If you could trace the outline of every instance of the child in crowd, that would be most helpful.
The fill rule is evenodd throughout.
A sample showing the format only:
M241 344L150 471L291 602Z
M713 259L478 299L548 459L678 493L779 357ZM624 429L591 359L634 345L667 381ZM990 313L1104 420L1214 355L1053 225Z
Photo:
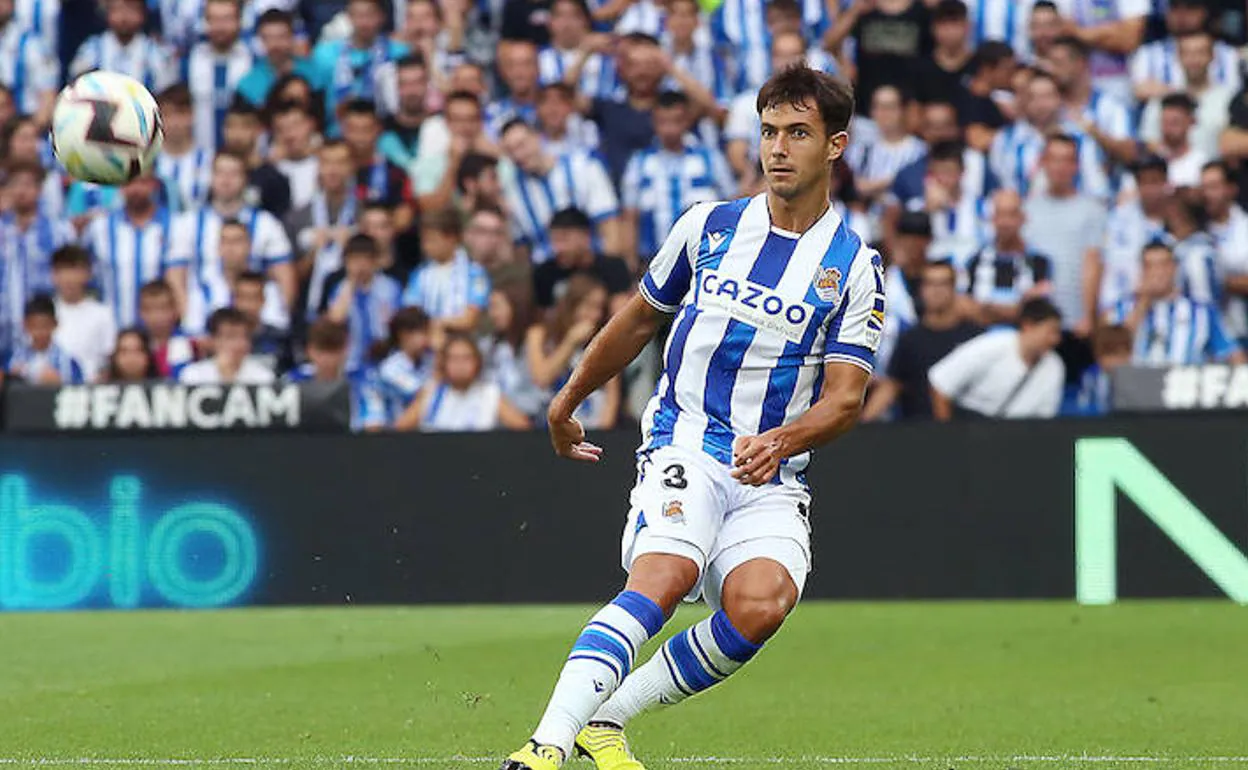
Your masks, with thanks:
M363 367L368 363L374 345L388 338L390 318L401 306L400 297L402 290L398 282L389 276L380 273L381 255L377 242L367 235L354 235L346 242L343 255L345 278L335 289L325 316L330 321L347 324L350 334L347 367L352 370Z
M276 291L275 284L270 283L264 273L248 270L239 274L232 280L232 306L242 312L248 323L251 334L253 355L263 360L267 366L278 372L288 369L291 362L290 346L287 332L263 321L263 313L268 295Z
M427 260L412 275L403 294L403 305L420 307L445 331L472 332L476 327L487 304L490 287L489 277L485 269L471 260L460 244L462 227L459 215L452 210L446 209L427 214L421 218L421 243Z
M114 349L100 377L100 382L113 383L137 383L159 379L155 358L151 352L148 336L141 328L131 327L121 331L117 336Z
M53 341L57 325L55 305L51 297L41 294L34 297L26 304L24 314L25 340L10 356L4 369L8 376L33 384L46 385L69 385L82 384L84 380L81 367L69 354Z
M207 325L214 353L212 357L186 366L180 372L178 381L187 384L235 384L254 385L271 383L275 379L273 370L251 356L251 343L247 318L238 310L232 307L218 309L209 317Z
M286 381L297 383L331 383L348 381L351 392L351 430L374 432L384 428L387 421L385 402L375 370L364 367L352 369L347 366L349 335L346 325L322 318L310 326L305 350L308 361L287 374Z
M496 430L500 427L515 430L523 430L532 427L528 417L504 397L499 386L483 377L483 362L480 350L471 336L456 332L448 334L439 356L437 377L424 386L418 396L396 422L395 428L399 430L418 429L425 432L455 432Z
M1133 343L1131 332L1122 325L1100 326L1093 335L1092 344L1096 362L1086 370L1077 385L1068 386L1062 405L1061 414L1068 416L1104 416L1112 411L1112 374L1119 367L1132 363Z
M200 354L193 339L181 332L178 326L178 316L173 291L164 280L155 280L142 286L139 295L139 316L142 327L149 336L149 346L160 378L177 379L183 367L196 360Z
M389 413L396 418L409 406L431 375L434 367L429 318L424 311L416 307L402 308L392 317L389 325L391 354L382 361L378 370Z
M92 382L106 364L114 346L116 334L114 316L107 306L87 294L87 287L91 277L90 254L80 246L65 246L52 254L52 281L55 288L55 305L57 326L53 341L79 363L87 380Z

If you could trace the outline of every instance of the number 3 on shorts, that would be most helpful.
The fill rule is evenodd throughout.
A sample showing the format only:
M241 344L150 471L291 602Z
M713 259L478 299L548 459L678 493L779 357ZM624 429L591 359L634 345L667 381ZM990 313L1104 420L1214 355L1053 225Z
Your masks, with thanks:
M662 481L662 486L673 489L686 489L689 483L685 477L685 467L679 463L673 463L666 466L663 470L664 477Z

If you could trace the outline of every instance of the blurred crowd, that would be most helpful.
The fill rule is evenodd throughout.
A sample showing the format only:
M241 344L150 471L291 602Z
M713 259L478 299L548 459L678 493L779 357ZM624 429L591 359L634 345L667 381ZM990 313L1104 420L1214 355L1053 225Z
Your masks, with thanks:
M363 430L477 430L542 426L546 406L600 327L629 297L674 220L693 203L760 192L756 93L770 73L798 61L854 81L858 103L850 150L834 171L835 208L851 227L884 254L889 314L865 415L870 420L1099 414L1109 409L1109 374L1121 364L1160 365L1243 360L1248 330L1248 96L1243 86L1244 5L1210 0L105 0L80 46L60 40L72 0L0 0L0 260L0 345L7 377L46 384L163 379L189 382L349 381L356 426ZM123 72L145 83L160 103L166 141L155 174L114 189L71 180L58 168L46 138L55 93L64 82L93 68ZM660 358L658 344L588 401L578 416L594 430L636 418L653 388Z

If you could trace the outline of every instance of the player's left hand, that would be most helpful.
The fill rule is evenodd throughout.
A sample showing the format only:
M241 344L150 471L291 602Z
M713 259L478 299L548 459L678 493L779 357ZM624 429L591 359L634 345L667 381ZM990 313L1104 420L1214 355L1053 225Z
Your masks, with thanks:
M761 486L770 482L776 474L785 456L783 442L773 430L759 435L738 438L734 446L733 469L732 476L742 483L755 486Z
M584 440L586 436L584 428L580 421L573 417L555 419L552 415L548 417L549 434L556 454L562 457L587 462L598 462L602 453L601 448Z

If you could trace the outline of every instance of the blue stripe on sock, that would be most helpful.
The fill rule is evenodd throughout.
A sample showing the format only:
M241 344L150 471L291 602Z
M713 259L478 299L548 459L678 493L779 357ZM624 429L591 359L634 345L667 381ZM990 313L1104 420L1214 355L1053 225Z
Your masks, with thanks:
M720 610L712 617L711 626L714 641L727 658L743 664L750 660L762 646L751 642L744 637L740 633L733 625L724 611Z
M708 669L721 679L726 678L728 675L718 669L712 661L710 657L706 652L697 635L697 626L689 628L689 635L699 655L701 660Z
M611 603L630 613L643 627L651 638L659 633L666 621L665 613L653 600L635 591L623 591Z
M668 669L670 677L673 683L681 692L688 696L692 696L694 693L690 691L683 686L670 657L668 653L667 645L663 645L660 649L660 653L663 657Z
M598 626L611 632L617 636L616 641L623 641L627 647L630 654L630 660L635 658L636 654L636 650L633 644L626 634L609 624L599 620L593 620L588 624L587 628Z
M709 688L718 682L704 667L698 659L691 646L688 639L688 630L670 639L666 645L670 651L671 657L686 683L696 692L700 692Z
M631 657L627 649L615 639L599 631L586 628L573 646L573 652L582 651L591 651L600 652L610 656L618 662L623 672L627 673L631 668Z
M588 660L596 662L610 670L617 678L617 682L622 682L624 679L624 673L606 659L593 655L582 655L574 654L569 656L568 660Z

